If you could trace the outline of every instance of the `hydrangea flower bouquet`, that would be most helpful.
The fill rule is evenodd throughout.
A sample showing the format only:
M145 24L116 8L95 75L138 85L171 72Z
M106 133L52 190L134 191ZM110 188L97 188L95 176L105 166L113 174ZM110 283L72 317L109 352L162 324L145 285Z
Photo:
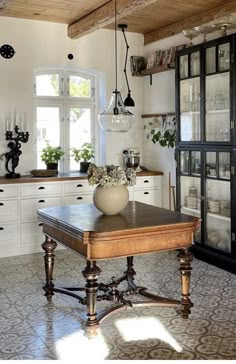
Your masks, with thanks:
M130 168L129 168L125 171L119 166L110 165L102 166L98 166L94 164L91 164L88 170L88 181L90 185L99 185L102 187L108 187L122 185L128 186L132 186L136 184L136 173L134 169Z

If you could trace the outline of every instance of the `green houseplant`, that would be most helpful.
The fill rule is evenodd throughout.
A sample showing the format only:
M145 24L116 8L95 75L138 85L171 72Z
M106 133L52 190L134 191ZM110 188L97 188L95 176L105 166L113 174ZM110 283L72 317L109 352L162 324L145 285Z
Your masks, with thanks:
M44 161L47 167L47 169L58 169L58 163L61 158L64 154L64 152L60 146L56 147L50 146L48 143L47 146L44 148L43 148L41 156L41 160Z
M72 148L72 156L76 162L80 162L80 172L82 172L86 173L89 167L91 160L94 156L94 145L91 143L84 143L79 149L75 148Z

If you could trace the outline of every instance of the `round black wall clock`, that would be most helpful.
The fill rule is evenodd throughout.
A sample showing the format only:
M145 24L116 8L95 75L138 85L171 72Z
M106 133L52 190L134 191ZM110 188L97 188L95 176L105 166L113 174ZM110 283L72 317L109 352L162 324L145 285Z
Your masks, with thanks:
M9 59L13 57L15 53L15 51L13 47L7 44L4 44L0 49L0 53L3 58Z

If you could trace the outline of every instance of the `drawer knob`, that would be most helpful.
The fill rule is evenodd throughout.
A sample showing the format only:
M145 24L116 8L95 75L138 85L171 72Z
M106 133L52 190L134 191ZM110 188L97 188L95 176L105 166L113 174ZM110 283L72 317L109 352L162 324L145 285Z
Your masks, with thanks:
M144 192L144 195L148 195L150 193L148 192Z
M46 200L40 200L37 202L42 203L46 202L44 201Z
M76 200L82 200L84 198L80 196L76 198L78 199Z
M149 183L149 180L144 180L144 183Z
M0 203L0 206L4 206L4 203Z
M37 188L40 190L42 190L46 188L42 186L41 186Z
M4 192L4 190L2 189L0 189L0 192Z
M83 185L82 184L78 184L77 187L83 187Z
M0 227L0 230L4 230L4 228L2 227Z

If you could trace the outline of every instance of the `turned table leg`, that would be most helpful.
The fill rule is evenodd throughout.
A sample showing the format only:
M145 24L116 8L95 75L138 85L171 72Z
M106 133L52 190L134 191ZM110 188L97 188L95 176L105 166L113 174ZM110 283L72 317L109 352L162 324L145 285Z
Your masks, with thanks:
M181 282L182 294L182 298L181 302L182 308L182 317L184 318L188 318L189 314L191 313L190 309L193 305L189 297L190 295L190 283L191 269L192 269L190 264L193 258L191 253L186 249L182 249L178 255L178 259L180 263Z
M57 247L57 243L48 237L47 236L45 242L41 245L43 249L45 252L44 258L45 266L46 280L46 284L42 287L45 291L45 295L49 304L52 300L52 296L54 295L53 290L54 286L53 281L53 277L54 257L54 251Z
M82 272L83 275L87 282L85 286L86 294L87 315L88 317L86 324L88 326L94 326L98 324L96 309L96 305L98 286L97 279L101 272L100 268L96 266L96 262L94 261L87 261L87 265L85 269Z

